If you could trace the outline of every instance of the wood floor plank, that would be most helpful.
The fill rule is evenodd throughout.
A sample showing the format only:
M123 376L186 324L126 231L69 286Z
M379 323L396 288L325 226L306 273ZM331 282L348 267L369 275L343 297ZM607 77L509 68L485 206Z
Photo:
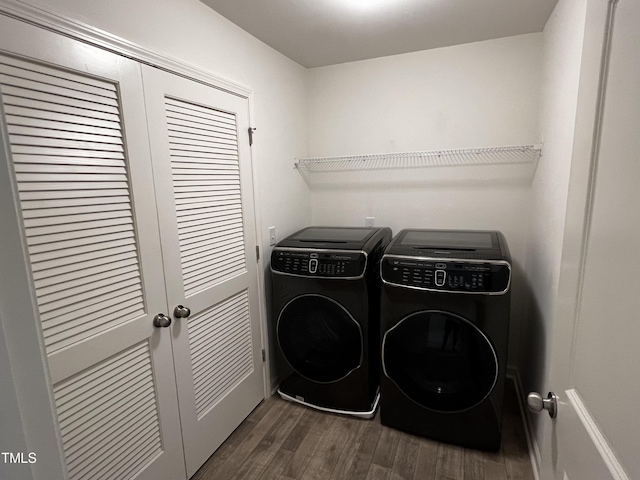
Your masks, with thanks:
M436 474L435 478L438 480L463 480L464 471L463 468L463 448L458 446L445 444L440 443L438 447L436 470Z
M327 414L319 416L318 412L312 412L312 417L314 420L307 433L302 440L286 468L283 473L284 475L297 480L301 479L312 458L314 453L331 421L332 416Z
M485 480L484 457L482 452L474 449L465 449L464 452L463 464L464 472L464 480Z
M389 428L384 428L381 433L372 461L374 463L380 466L391 468L393 464L398 446L398 441L400 438L401 433L397 430Z
M390 470L388 467L384 467L374 463L372 463L369 470L366 480L388 480L390 476Z
M349 428L343 418L333 418L330 427L323 436L308 466L303 475L301 480L325 480L330 478L343 451L344 446L349 435Z
M329 480L339 480L351 478L348 474L356 458L356 454L364 438L364 433L369 423L367 420L359 419L355 419L355 421L348 422L349 434L343 447L342 451L331 476Z
M366 480L373 457L383 429L379 422L373 420L364 431L364 435L357 449L352 463L346 473L344 478L352 480Z
M261 474L258 478L258 480L273 480L279 478L293 456L293 452L282 448L280 448L276 453L267 466L263 470Z
M414 475L414 480L434 479L436 475L436 470L438 455L437 453L439 444L433 440L427 439L420 439L418 455L416 467Z
M286 438L298 421L303 412L301 407L295 408L284 408L277 419L251 452L231 480L252 480L258 478L267 465L275 455Z
M504 463L496 462L485 458L484 467L484 480L507 480L507 475L506 468Z
M507 474L507 480L534 480L534 476L530 457L517 461L509 461L505 463L506 470Z
M322 435L315 433L309 433L304 439L297 450L293 454L291 460L282 473L286 476L298 480L300 480L313 456L315 450L322 439Z
M393 480L412 480L414 477L418 458L419 446L419 442L417 438L406 433L401 433L399 438L398 445L391 472L390 479Z
M301 417L293 429L283 443L282 448L290 451L294 453L310 430L312 426L317 420L317 412L309 408L305 408Z

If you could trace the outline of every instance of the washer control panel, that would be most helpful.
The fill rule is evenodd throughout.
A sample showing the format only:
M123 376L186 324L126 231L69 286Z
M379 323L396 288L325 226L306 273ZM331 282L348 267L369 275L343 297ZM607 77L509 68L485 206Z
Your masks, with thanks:
M271 260L271 267L272 271L285 274L309 277L336 278L362 278L366 269L367 257L365 253L358 251L329 251L321 250L281 249L277 248L272 251Z
M496 294L503 294L509 289L511 271L509 263L505 261L489 261L447 260L411 257L392 256L384 255L381 264L381 275L384 283L399 286L433 291Z

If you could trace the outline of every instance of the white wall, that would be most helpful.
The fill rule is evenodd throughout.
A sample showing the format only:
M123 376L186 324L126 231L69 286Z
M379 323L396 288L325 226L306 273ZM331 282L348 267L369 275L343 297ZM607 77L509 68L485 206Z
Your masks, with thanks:
M313 69L309 70L309 137L310 155L316 157L336 155L418 151L537 143L536 124L538 106L542 41L542 34L528 34L519 36ZM503 231L507 238L515 264L510 364L516 364L518 340L518 319L523 313L524 298L522 272L525 255L529 209L530 175L513 177L509 172L513 167L468 167L455 166L406 171L363 172L355 182L355 174L351 174L350 181L318 184L313 174L304 174L311 188L313 224L364 225L364 216L375 216L377 225L392 227L394 233L407 227L424 228L494 229Z
M309 70L309 146L311 156L323 156L505 145L531 143L534 139L538 101L539 67L541 51L541 34L528 34L518 36L317 68Z
M544 29L541 106L538 124L540 138L544 140L544 155L540 160L532 186L530 220L525 265L526 278L531 294L530 312L522 327L520 371L525 392L532 391L546 392L550 389L547 383L554 322L564 320L554 318L561 263L569 178L574 138L581 58L583 45L586 5L583 0L560 0ZM543 415L533 416L535 438L544 438L542 429L548 424Z

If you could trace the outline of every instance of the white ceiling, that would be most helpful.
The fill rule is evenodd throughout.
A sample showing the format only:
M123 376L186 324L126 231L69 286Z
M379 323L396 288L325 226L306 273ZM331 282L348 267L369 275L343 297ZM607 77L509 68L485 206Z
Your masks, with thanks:
M305 67L315 67L472 42L541 31L558 0L200 0L205 4L257 38Z

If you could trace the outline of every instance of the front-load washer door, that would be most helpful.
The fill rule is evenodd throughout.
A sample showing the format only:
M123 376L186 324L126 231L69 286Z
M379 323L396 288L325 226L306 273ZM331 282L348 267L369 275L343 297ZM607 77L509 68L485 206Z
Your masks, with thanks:
M384 374L408 397L423 407L442 412L459 412L472 408L486 398L491 392L497 380L498 370L497 356L491 343L484 333L467 319L452 313L441 311L429 310L414 313L404 318L384 334L382 350Z
M328 297L315 294L306 294L294 298L282 310L277 321L277 337L280 348L286 360L296 372L309 380L320 383L329 383L339 381L361 366L363 355L363 337L360 325L342 305Z

